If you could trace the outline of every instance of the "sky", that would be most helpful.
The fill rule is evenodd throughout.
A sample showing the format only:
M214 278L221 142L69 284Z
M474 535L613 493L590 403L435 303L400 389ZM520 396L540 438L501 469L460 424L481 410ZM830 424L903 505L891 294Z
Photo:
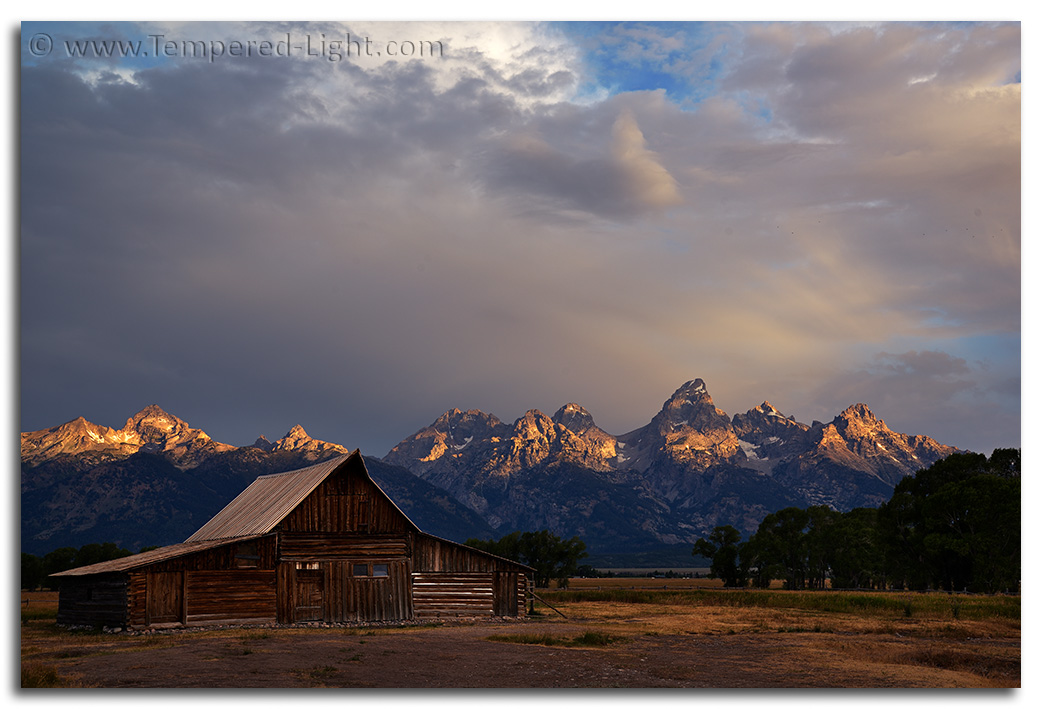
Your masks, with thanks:
M24 23L21 28L18 295L19 429L39 430L79 417L117 428L142 407L156 403L222 442L245 446L262 434L273 440L300 423L311 435L379 456L450 408L478 408L511 422L532 407L550 414L569 401L584 405L603 429L618 435L646 424L681 383L702 377L717 405L732 416L766 401L803 422L828 421L849 405L864 402L894 430L985 453L1021 443L1021 33L1017 22L790 22L185 23ZM91 40L140 42L137 57L73 56Z

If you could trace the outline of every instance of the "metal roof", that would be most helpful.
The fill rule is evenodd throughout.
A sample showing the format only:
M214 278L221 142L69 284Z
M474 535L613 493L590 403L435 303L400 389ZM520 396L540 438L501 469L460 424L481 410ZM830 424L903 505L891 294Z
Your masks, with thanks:
M167 546L125 557L67 570L51 574L51 576L76 576L126 571L150 564L168 560L196 552L221 546L233 540L226 539L186 542ZM245 541L257 538L264 535L255 535L251 537L240 538L234 541Z
M336 457L307 468L259 477L207 523L185 541L191 542L204 540L236 538L270 532L333 472L355 458L368 476L358 450L351 454Z

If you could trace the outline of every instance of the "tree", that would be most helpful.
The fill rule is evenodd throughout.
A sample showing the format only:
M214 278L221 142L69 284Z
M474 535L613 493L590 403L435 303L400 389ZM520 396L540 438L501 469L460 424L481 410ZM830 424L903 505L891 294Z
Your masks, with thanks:
M44 570L46 576L76 567L75 559L76 560L77 549L72 547L62 547L47 553L43 558Z
M43 575L42 582L53 588L53 582L45 578L52 574L78 567L129 556L131 552L111 542L85 544L78 549L71 547L64 547L56 549L46 554L42 559Z
M896 588L963 590L986 592L1011 591L1019 588L1021 568L1021 495L1020 450L996 449L990 457L974 453L954 454L898 482L891 499L879 509L861 508L842 514L825 506L789 507L766 516L755 533L746 543L737 545L738 559L736 563L730 546L737 543L726 527L717 527L709 539L699 540L693 552L715 560L711 575L725 578L734 566L750 576L755 586L767 588L773 578L784 579L788 589L824 588L829 579L833 588L884 588L889 584Z
M832 567L837 556L836 543L836 527L842 515L826 505L810 506L806 511L808 518L804 541L807 587L813 589L826 589L826 581L832 576Z
M79 567L120 558L132 555L129 550L122 548L111 542L106 542L101 544L93 543L82 546L77 552L75 558L75 566Z
M22 552L21 557L21 589L28 590L34 590L38 588L45 579L43 559L34 555Z
M499 540L471 538L466 540L465 545L493 554L516 561L520 561L521 555L520 543L521 531L516 531L500 538Z
M831 530L831 539L830 576L832 588L869 588L884 587L884 567L877 526L878 511L873 508L856 508L841 515Z
M764 542L764 538L755 534L739 547L740 558L743 568L748 570L749 579L755 588L769 588L773 577L780 572L770 561L771 554Z
M923 540L928 555L941 563L940 580L948 590L964 590L987 592L1017 589L1020 573L1020 480L985 474L943 486L923 506L928 522L928 532Z
M996 449L990 459L981 454L954 454L903 480L896 486L892 498L879 509L879 525L888 577L896 587L991 591L1016 589L1020 579L1020 455L1017 449Z
M585 543L577 536L565 541L545 529L537 532L514 532L496 540L467 539L466 545L517 561L533 568L535 585L542 588L548 587L551 580L557 580L560 587L566 586L569 578L577 573L580 560L587 556Z
M716 526L707 539L703 538L696 542L692 551L692 555L705 557L711 561L709 577L722 579L725 587L745 587L748 582L748 565L743 565L740 552L741 533L731 525Z
M781 578L785 580L785 587L791 590L800 590L806 587L807 570L807 541L805 532L811 518L809 511L794 507L789 507L774 513L768 514L761 523L753 536L760 572L770 578Z

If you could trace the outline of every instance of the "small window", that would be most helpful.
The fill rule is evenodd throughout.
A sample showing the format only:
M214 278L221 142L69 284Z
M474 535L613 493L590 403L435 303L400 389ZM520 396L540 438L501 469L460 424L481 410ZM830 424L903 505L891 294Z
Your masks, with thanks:
M301 570L320 570L320 562L296 562L296 569Z
M260 558L257 542L244 542L236 545L236 551L234 561L236 568L257 568L259 565Z
M368 495L352 495L352 509L355 525L355 531L368 531L370 526L370 500Z
M356 563L352 565L352 576L355 578L385 578L389 577L389 565L386 563L376 563L372 564L364 563Z

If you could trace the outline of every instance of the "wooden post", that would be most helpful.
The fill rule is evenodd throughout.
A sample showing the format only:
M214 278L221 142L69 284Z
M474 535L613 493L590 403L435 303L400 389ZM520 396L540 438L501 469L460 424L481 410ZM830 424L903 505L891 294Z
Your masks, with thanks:
M564 618L567 618L562 612L557 609L540 597L538 596L532 590L532 596L537 599L560 615ZM534 608L534 602L533 605Z

